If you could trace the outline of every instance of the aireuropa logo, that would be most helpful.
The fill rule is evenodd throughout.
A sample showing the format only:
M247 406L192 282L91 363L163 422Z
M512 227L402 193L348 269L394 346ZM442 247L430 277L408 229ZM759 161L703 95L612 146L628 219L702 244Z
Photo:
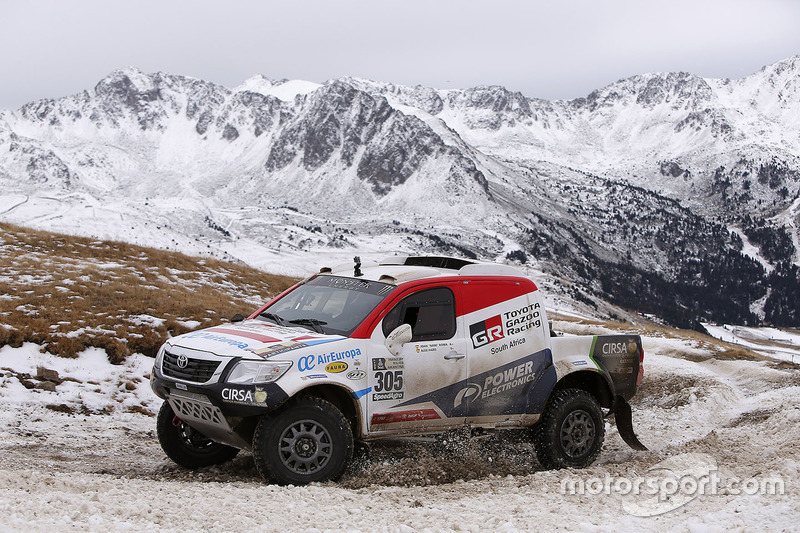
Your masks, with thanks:
M500 339L504 338L502 320L500 314L483 321L470 325L470 334L474 348L480 347Z
M719 473L716 460L708 454L696 453L688 453L671 457L648 469L644 476L628 477L607 475L603 477L580 478L575 476L561 480L561 494L568 495L620 495L623 500L623 510L632 515L642 517L656 516L680 508L702 495L783 495L785 491L785 481L779 477L756 477L745 479L734 477L724 477Z

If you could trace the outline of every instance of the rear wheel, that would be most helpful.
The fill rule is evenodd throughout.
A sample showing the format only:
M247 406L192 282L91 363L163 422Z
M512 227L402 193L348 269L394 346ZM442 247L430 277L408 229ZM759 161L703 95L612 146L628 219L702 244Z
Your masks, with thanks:
M240 450L211 440L176 416L169 403L165 401L162 405L157 418L157 432L160 444L166 455L176 463L187 468L194 469L224 463L234 458Z
M306 484L311 482L334 480L341 476L352 456L354 444L350 424L338 408L326 400L316 397L305 397L297 400L274 416L264 415L257 425L253 440L253 457L258 471L266 480L284 484Z
M555 392L549 401L535 430L535 446L538 459L544 468L567 468L574 467L581 468L591 465L599 454L603 443L605 427L602 412L598 403L594 396L582 389L566 389Z

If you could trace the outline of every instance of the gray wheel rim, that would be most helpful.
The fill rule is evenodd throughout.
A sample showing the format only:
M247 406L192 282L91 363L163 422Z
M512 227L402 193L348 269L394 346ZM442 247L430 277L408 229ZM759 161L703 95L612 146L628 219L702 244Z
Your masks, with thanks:
M560 434L560 441L566 455L571 458L576 458L586 454L590 449L595 439L595 424L588 412L581 410L576 410L569 413L561 425Z
M324 426L313 420L307 419L293 423L284 430L279 441L279 455L284 467L298 474L311 474L325 466L330 458L333 447L329 432Z

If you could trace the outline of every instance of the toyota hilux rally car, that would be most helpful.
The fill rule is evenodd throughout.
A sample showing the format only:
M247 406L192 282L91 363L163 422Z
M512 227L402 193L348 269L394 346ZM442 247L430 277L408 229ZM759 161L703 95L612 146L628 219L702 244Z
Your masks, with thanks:
M338 479L353 455L355 441L420 434L432 434L466 426L492 429L531 428L538 459L545 468L582 467L591 464L600 452L604 437L604 415L614 414L619 434L633 449L645 449L632 430L630 400L642 379L644 354L641 339L635 335L583 336L552 336L537 286L512 266L441 257L393 257L378 263L324 269L287 290L244 320L187 333L168 340L157 354L151 380L152 389L165 400L157 417L157 436L166 455L181 466L195 468L223 463L243 449L251 450L257 470L266 480L288 485Z

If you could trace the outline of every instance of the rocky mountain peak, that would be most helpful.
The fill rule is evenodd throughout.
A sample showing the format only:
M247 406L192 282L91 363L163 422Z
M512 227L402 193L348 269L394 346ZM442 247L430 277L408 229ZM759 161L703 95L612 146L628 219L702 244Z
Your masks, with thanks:
M223 246L218 239L248 238L274 249L320 252L372 241L401 251L529 261L558 279L569 280L569 294L591 301L603 298L692 327L705 318L752 323L760 319L800 324L799 298L777 298L800 293L800 281L792 278L800 259L797 224L800 177L797 83L797 57L738 81L708 80L686 73L647 74L624 79L574 101L539 101L495 85L448 91L343 77L321 84L254 77L233 90L201 80L167 73L144 74L136 69L115 70L89 91L61 99L32 102L18 111L4 113L5 125L0 125L0 183L10 192L80 203L58 215L68 217L105 203L125 217L124 230L140 230L155 220L164 220L187 240ZM768 246L770 234L781 235L780 247ZM740 226L748 242L730 230Z

